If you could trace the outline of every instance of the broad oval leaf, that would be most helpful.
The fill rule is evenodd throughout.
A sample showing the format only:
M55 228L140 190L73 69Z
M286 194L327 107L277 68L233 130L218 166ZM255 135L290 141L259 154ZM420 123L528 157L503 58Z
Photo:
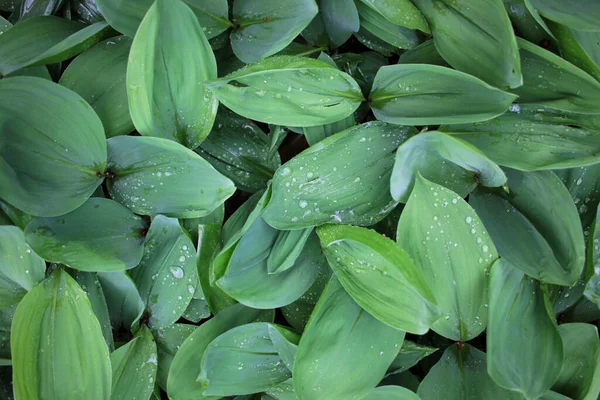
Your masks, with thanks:
M539 12L544 17L575 29L583 31L600 31L600 27L598 23L600 19L600 3L593 0L570 0L568 3L560 0L529 0L531 3Z
M513 89L513 93L519 95L517 103L529 103L546 105L560 110L581 113L600 114L600 83L587 73L551 52L519 38L518 42L520 50L524 83L522 87Z
M274 54L285 48L311 21L317 15L318 9L315 0L279 0L275 2L266 2L259 0L236 0L233 4L232 13L235 24L231 37L231 46L236 56L246 64L257 62L264 58Z
M501 386L521 394L527 399L537 399L547 392L559 376L563 358L563 345L555 322L546 291L540 284L509 264L504 258L494 262L490 276L489 316L486 340L487 344L487 369L490 376Z
M110 351L114 351L114 341L110 317L106 300L101 284L96 273L81 271L75 271L74 278L86 295L90 302L93 311L100 324L105 341Z
M32 399L51 398L67 400L93 399L109 400L111 390L111 367L108 349L103 338L101 328L83 291L71 277L63 270L59 269L29 292L19 304L15 313L12 326L11 341L14 393L16 398Z
M360 399L362 400L420 400L419 396L410 390L400 386L380 386L370 391L367 395Z
M435 45L441 55L450 65L459 70L477 77L492 85L502 89L519 87L523 84L518 48L510 21L501 0L480 0L476 2L469 0L415 0L414 2L424 15L431 28Z
M325 225L317 228L324 253L339 282L353 299L365 310L382 322L394 328L416 334L424 334L441 315L435 299L423 277L408 254L390 239L383 237L375 231L360 227L348 226Z
M109 176L113 177L107 181L107 186L111 197L123 204L138 214L145 215L163 214L170 217L191 218L208 215L234 193L235 187L231 181L219 173L207 162L194 152L177 143L166 139L147 137L118 136L107 140L109 155L108 162Z
M474 76L441 66L420 64L398 64L380 68L376 76L370 96L370 105L377 119L401 125L428 125L485 121L504 113L517 96L492 87Z
M160 137L174 140L192 149L198 147L210 132L217 112L218 103L213 94L202 85L203 82L217 77L216 63L214 55L197 19L189 7L182 0L157 0L146 14L134 38L127 66L127 89L131 116L136 128L142 135Z
M185 340L177 352L172 362L167 383L167 390L170 400L196 400L217 399L221 396L214 397L201 395L205 389L204 385L196 379L202 372L202 366L201 361L205 351L211 342L222 334L236 327L253 322L273 322L273 310L258 310L249 308L241 304L235 304L222 311L213 318L200 326Z
M157 347L153 337L149 329L144 325L132 340L115 351L110 356L112 367L112 391L111 400L127 400L139 398L148 400L154 388L154 381L156 376L158 363L157 358Z
M136 285L150 315L148 325L153 329L160 329L171 325L179 319L188 306L195 292L198 281L194 250L194 245L179 224L178 220L159 215L153 219L145 240L144 254L138 267L131 271L131 276Z
M306 400L335 399L360 399L373 388L383 377L388 366L397 354L404 338L404 332L387 326L360 308L346 292L334 276L325 289L318 302L299 343L293 370L293 379L295 390L299 398Z
M437 320L430 328L448 339L462 342L472 339L480 334L486 328L488 313L486 306L488 297L488 276L490 267L498 257L495 246L475 211L459 196L450 190L429 181L419 175L412 193L399 220L397 234L397 243L415 260L444 317Z
M55 83L43 79L30 77L14 77L0 80L0 197L12 205L30 214L41 216L56 216L70 212L84 203L101 183L106 162L106 143L101 121L90 106L78 95Z
M274 56L252 65L243 68L224 77L205 84L213 91L220 102L239 115L265 123L299 127L318 126L337 121L353 113L364 100L359 86L352 77L325 62L304 57L292 56Z
M125 271L118 271L116 272L104 272L98 273L98 278L106 295L107 305L111 322L113 329L117 331L124 328L134 333L139 329L139 321L145 309L143 301L133 281Z
M33 252L26 242L22 231L18 228L14 226L0 226L0 309L10 306L19 302L23 297L29 291L40 281L44 279L46 270L46 265L43 259Z
M299 154L276 171L272 185L272 197L264 212L264 220L276 229L302 229L323 224L327 222L362 225L371 225L382 219L396 204L389 194L389 179L393 166L393 153L400 144L416 132L415 128L394 126L381 122L370 122L343 131L327 138Z
M443 126L440 130L472 144L493 160L500 165L525 171L560 168L569 168L594 164L600 162L600 117L557 110L538 105L512 104L507 113L489 121L471 124Z
M365 4L378 12L382 15L389 21L395 24L411 29L418 29L425 33L430 33L429 27L422 13L414 6L410 0L360 0Z
M389 21L385 16L386 14L381 13L374 8L364 3L370 3L368 1L356 1L356 7L360 16L360 24L362 28L385 42L395 47L402 49L409 49L418 45L420 39L416 31Z
M25 229L26 239L32 249L47 261L65 264L72 268L84 271L97 271L106 272L130 269L136 266L140 261L144 247L144 233L147 227L142 218L134 214L124 206L112 200L100 198L91 198L79 208L67 214L57 217L37 217L30 222Z
M127 96L126 73L128 57L131 46L131 40L123 35L100 42L84 52L71 62L62 75L59 83L77 93L89 103L100 118L104 126L106 137L129 134L134 128L130 114Z
M550 171L524 172L508 169L504 169L508 179L509 194L475 191L468 200L483 222L498 249L499 254L512 265L534 278L544 282L567 286L575 285L582 272L585 258L584 249L584 240L577 210L569 193L558 177Z
M419 386L417 393L422 400L438 400L442 398L447 400L486 399L521 400L523 397L516 393L505 389L499 386L491 379L486 370L486 354L468 344L457 343L449 346L445 351L441 359L429 371Z
M429 180L444 186L464 197L472 191L479 184L489 187L499 187L506 183L507 178L499 166L489 159L475 147L466 142L440 132L433 131L419 134L411 138L401 145L396 153L396 158L390 182L391 196L398 201L406 203L414 186L416 178L418 174Z

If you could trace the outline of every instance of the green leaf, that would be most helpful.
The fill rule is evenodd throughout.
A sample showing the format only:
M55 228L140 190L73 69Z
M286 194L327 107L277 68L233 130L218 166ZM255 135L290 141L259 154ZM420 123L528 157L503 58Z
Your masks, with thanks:
M108 272L130 269L139 264L144 248L144 241L143 234L147 227L142 218L134 214L123 206L112 200L100 198L91 198L78 209L59 217L37 217L28 224L25 230L26 240L35 252L48 261L67 265L72 268L83 271L93 271Z
M125 328L133 333L137 332L139 325L139 321L144 311L144 303L133 281L125 271L119 271L115 272L106 272L98 273L98 277L104 291L112 327L117 331Z
M364 29L385 42L395 47L402 49L409 49L415 47L420 42L419 37L416 31L407 28L389 21L385 16L388 14L381 13L371 4L367 5L368 0L363 2L356 0L355 2L360 18L360 26Z
M128 57L131 46L131 39L122 36L100 42L84 52L71 62L62 75L59 83L77 93L89 103L100 118L105 130L106 137L128 134L134 130L129 110L126 82L126 72Z
M324 225L317 229L323 250L331 267L340 283L351 297L364 309L380 321L394 328L416 334L424 334L441 315L434 297L421 274L408 254L390 239L383 237L375 231L360 227L348 226Z
M155 340L156 339L158 354L158 359L157 382L160 387L166 392L168 374L173 360L183 342L192 334L197 327L196 325L190 325L177 323L163 329L157 331Z
M103 338L101 328L83 291L65 271L59 269L29 292L19 304L15 313L12 326L11 341L14 393L16 398L36 399L43 398L68 400L93 399L106 400L110 398L111 378L111 368L108 349Z
M432 131L414 136L401 145L396 153L396 158L390 182L391 194L393 198L401 202L406 203L414 186L417 174L419 174L427 179L444 186L464 197L476 188L478 184L488 187L499 187L506 183L506 177L502 170L475 147L466 142L440 132Z
M361 400L420 400L419 396L414 393L408 389L398 386L381 386L371 390L367 395L361 398Z
M222 334L211 342L206 349L202 358L202 372L198 378L199 382L205 387L204 396L223 396L251 394L268 390L274 386L291 378L292 374L283 361L274 342L270 336L271 332L280 336L279 329L285 332L291 332L281 326L271 329L271 324L263 322L258 322L236 327Z
M200 83L217 77L216 62L209 44L194 14L186 4L179 0L157 0L145 16L133 41L127 67L127 90L131 115L136 128L142 135L160 137L176 141L192 149L198 147L210 132L217 112L218 102L212 93Z
M550 171L542 171L525 173L514 170L505 169L511 194L477 191L471 194L469 201L483 222L498 249L501 256L512 265L534 278L544 282L567 286L571 286L576 283L583 269L585 255L583 235L577 211L569 193L558 177Z
M98 8L95 0L72 0L71 3L71 11L73 15L73 19L80 20L90 24L105 20Z
M205 298L192 298L188 306L182 315L182 317L191 322L197 323L204 319L210 317L211 313L209 309Z
M157 347L153 337L150 331L146 326L142 326L137 335L129 342L112 353L110 357L112 366L112 391L111 400L128 400L137 398L144 399L148 399L154 388L154 382L157 371Z
M498 386L490 377L486 370L486 354L468 344L457 343L450 346L446 349L440 361L432 367L421 383L417 392L422 400L437 400L442 398L447 400L480 399L522 400L522 396Z
M319 126L311 127L306 127L302 129L305 137L309 145L311 146L328 137L334 134L355 126L355 119L354 115L350 115L345 118L341 120L332 123Z
M360 0L366 5L373 9L385 17L389 21L394 24L411 29L418 29L425 33L430 33L429 27L422 13L412 4L410 0Z
M206 84L215 94L221 103L239 115L262 122L279 125L300 127L317 126L337 121L353 113L364 99L359 86L350 76L325 62L304 57L292 56L275 56L243 68L224 77Z
M270 273L268 269L268 259L273 247L281 233L270 226L259 216L240 240L232 254L224 275L217 281L217 285L227 294L241 303L253 308L266 309L282 307L291 303L299 298L312 284L316 278L320 264L324 262L316 235L312 234L291 268L277 273Z
M595 400L600 392L600 343L598 339L598 331L595 325L579 323L562 324L558 328L564 347L564 359L558 380L552 385L552 390L565 395L575 400Z
M145 240L144 254L138 267L131 271L131 276L136 285L150 315L148 325L153 329L160 329L175 323L187 308L195 292L198 279L194 253L194 245L181 227L176 219L158 215L153 220Z
M91 304L92 309L101 326L103 336L108 347L109 351L114 351L115 348L111 323L107 304L103 289L96 273L80 271L76 271L74 277L77 282L85 293Z
M563 347L552 312L546 291L540 284L509 264L505 259L499 259L492 267L490 276L489 317L486 341L487 345L487 369L489 374L496 383L506 388L519 393L527 399L537 399L547 392L559 376L563 357Z
M261 395L260 400L297 400L298 398L294 390L293 385L293 380L289 378L289 380L274 386Z
M371 50L379 53L386 57L390 57L401 52L401 50L380 39L365 29L361 27L361 29L353 35L361 42L361 43Z
M419 125L474 122L489 120L505 112L516 97L509 93L499 90L472 76L452 69L435 65L409 64L400 64L382 67L377 73L370 96L370 105L377 119L401 125Z
M600 31L600 26L597 24L600 19L600 4L593 0L572 0L567 3L559 0L529 0L534 7L538 10L540 14L546 18L557 22L572 28L584 31Z
M585 274L588 281L585 287L584 293L585 297L595 304L600 308L600 217L600 207L597 207L596 217L590 231L590 236L587 245L586 273Z
M541 43L552 38L552 33L547 30L544 22L534 9L529 5L527 0L503 0L506 11L511 21L519 35L525 39L533 43Z
M595 164L589 166L570 169L555 170L556 175L561 179L569 191L578 210L584 232L588 232L596 216L597 207L600 201L600 164Z
M560 110L578 113L584 113L599 114L598 108L600 104L600 83L587 73L549 51L523 40L519 39L518 41L522 63L522 68L524 83L522 87L511 90L519 96L518 103L529 103L545 105Z
M600 29L596 32L589 32L573 29L559 24L551 23L550 26L557 38L561 55L568 61L580 68L592 76L597 80L600 80Z
M267 183L272 177L274 172L281 164L278 152L269 153L270 147L269 137L255 124L251 121L222 108L217 115L214 126L210 134L195 151L210 163L218 171L233 181L238 189L252 193L267 187Z
M519 54L515 37L510 21L501 0L486 0L474 2L470 0L414 0L415 4L424 15L431 29L436 47L443 58L454 68L477 77L492 85L502 89L519 87L523 83Z
M16 308L17 308L17 303L9 307L0 308L0 365L5 365L11 363L11 345L10 338L11 326ZM3 395L2 388L3 384L0 384L0 395ZM11 395L12 393L12 383L11 381L10 390ZM0 366L0 372L2 369Z
M600 159L600 119L593 116L561 111L538 105L512 104L507 113L489 121L474 124L450 125L439 128L444 132L468 142L478 148L495 162L501 165L525 171L559 168L569 168L597 163Z
M369 51L358 54L350 53L341 54L334 58L336 63L340 66L340 68L350 74L359 84L364 93L370 93L376 75L380 68L383 66L389 65L389 60L380 54L378 53ZM352 119L352 126L355 122ZM330 133L337 133L335 131ZM363 106L367 106L365 103ZM351 125L345 126L350 127Z
M362 225L371 225L383 219L396 204L389 194L389 179L393 166L393 153L400 144L415 133L415 128L394 126L381 122L370 122L340 132L325 139L296 156L277 170L272 183L273 194L264 214L265 221L277 229L302 229L323 224L327 222Z
M224 219L224 204L222 204L214 210L209 214L203 217L180 219L180 223L184 229L188 232L193 242L196 243L198 242L199 232L199 226L201 225L216 224L220 227L223 223Z
M302 32L302 36L310 43L316 45L329 46L330 44L336 47L340 46L346 42L353 34L359 30L359 16L353 0L317 0L319 11L307 28Z
M259 0L236 0L233 4L232 14L235 24L231 36L231 46L236 56L245 63L255 63L284 49L311 21L318 14L318 8L315 0L280 0L276 2L266 2Z
M403 372L416 365L421 360L437 351L438 348L420 345L409 340L405 340L402 345L398 354L387 370L387 375L398 374Z
M106 143L101 122L90 106L78 95L59 85L40 78L24 77L16 77L0 80L0 174L0 191L4 200L27 213L40 216L56 216L70 212L84 203L101 183L106 161Z
M13 222L9 224L14 225L22 229L24 229L29 222L35 217L22 211L0 199L0 210Z
M293 370L294 387L299 398L308 400L317 399L360 399L373 388L383 377L388 366L393 360L402 344L404 333L384 324L359 307L345 291L334 276L330 281L320 298L312 314L305 331L300 340Z
M303 250L312 232L312 228L307 228L309 229L290 231L280 231L270 251L267 261L267 269L270 275L286 271L294 266L295 262L298 258Z
M46 265L43 259L33 252L26 242L23 233L19 228L12 226L0 226L0 309L10 306L17 303L40 281L44 279L46 270Z
M177 143L165 139L148 137L117 136L108 140L108 169L114 178L107 180L107 187L112 198L127 206L137 214L146 215L163 214L170 217L190 218L208 215L234 193L235 189L233 182L217 172L211 165L194 152ZM197 182L203 182L200 187Z
M399 58L398 64L428 64L437 65L445 67L449 67L446 61L442 58L437 49L433 40L429 40L422 43L416 47L401 54Z
M134 37L139 26L147 12L154 2L154 0L95 0L98 7L108 22L118 31L132 38ZM226 0L185 0L186 4L193 10L208 39L215 37L232 25L228 19L228 8Z
M197 379L202 372L202 366L201 361L206 349L212 341L222 334L238 326L253 322L271 322L273 318L273 311L251 309L241 304L235 304L221 312L195 330L183 343L177 352L171 365L167 386L167 390L170 400L216 400L222 396L202 396L205 388Z

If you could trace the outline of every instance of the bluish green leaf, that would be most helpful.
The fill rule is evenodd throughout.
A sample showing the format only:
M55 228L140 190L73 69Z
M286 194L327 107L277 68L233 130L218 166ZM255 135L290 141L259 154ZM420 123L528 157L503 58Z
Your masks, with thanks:
M359 16L353 0L317 0L319 11L307 28L303 31L302 36L310 43L316 45L327 46L331 44L336 47L340 46L346 42L353 34L359 30Z
M295 262L298 258L303 250L312 232L311 227L303 230L287 231L280 231L270 251L267 261L267 269L270 275L286 271L294 266Z
M363 2L356 0L355 2L360 18L360 26L364 29L385 42L395 47L402 49L409 49L415 47L419 42L419 37L416 31L389 21L386 17L387 13L381 13L374 7L374 3L370 4L368 0Z
M110 318L113 329L117 331L124 328L134 333L139 329L139 321L145 309L143 301L133 281L125 271L118 271L116 272L104 272L98 273L98 277L104 291Z
M386 19L394 24L411 29L418 29L425 33L430 33L429 27L422 13L412 4L410 0L360 0L366 5L377 11L386 18Z
M534 7L538 10L540 14L546 18L576 29L584 31L600 31L600 27L598 23L600 19L600 4L593 0L571 0L568 2L557 0L529 0Z
M110 352L114 351L115 348L111 323L107 304L104 292L98 277L96 273L80 271L76 271L74 278L86 295L90 302L93 311L101 326L103 336Z
M360 400L420 400L419 396L410 390L400 386L381 386L371 390L368 394Z
M583 70L592 76L597 80L600 80L600 28L595 32L578 30L551 22L550 26L557 38L561 55L567 60Z
M167 384L168 374L173 360L179 349L187 337L192 334L197 327L196 325L191 325L177 323L156 332L156 340L158 355L158 359L157 382L161 389L165 391L167 390Z

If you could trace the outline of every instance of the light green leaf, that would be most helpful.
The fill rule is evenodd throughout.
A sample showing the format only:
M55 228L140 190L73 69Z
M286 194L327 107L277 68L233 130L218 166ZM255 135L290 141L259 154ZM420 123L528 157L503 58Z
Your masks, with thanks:
M396 204L389 194L389 179L393 166L393 153L400 144L417 131L413 128L395 126L380 122L370 122L340 132L325 139L296 156L277 170L272 183L273 194L264 214L265 221L277 229L302 229L322 224L327 222L362 225L371 225L383 219Z
M238 189L252 193L267 187L267 183L272 177L274 172L281 164L278 152L269 153L270 147L269 137L255 124L251 121L222 108L217 115L214 126L210 134L195 151L206 160L218 171L233 181Z
M352 77L325 62L304 57L292 56L275 56L243 68L229 75L206 84L216 95L220 102L234 112L247 118L271 124L302 127L317 126L337 121L353 113L363 100L360 88Z
M371 390L368 394L360 400L420 400L419 396L418 396L410 390L400 386L381 386Z
M325 289L318 302L299 343L293 371L294 386L298 397L304 400L337 399L360 399L373 388L383 377L388 366L394 359L404 339L404 332L387 326L360 308L344 290L334 276Z
M71 62L62 75L59 83L77 93L89 103L100 118L104 126L106 137L128 134L134 130L129 110L126 83L126 71L129 52L131 45L131 39L122 36L100 42L84 52Z
M403 372L416 365L421 360L437 351L438 349L434 347L420 345L409 340L405 340L402 345L398 354L387 370L387 375L398 374Z
M140 330L132 340L112 353L110 357L112 366L112 391L111 400L149 399L154 387L154 382L157 371L157 347L153 337L150 331L145 325Z
M600 27L598 23L600 19L600 4L593 0L570 0L568 3L560 0L529 0L534 7L538 10L540 14L546 18L557 22L572 28L584 31L600 31Z
M191 322L197 323L204 319L208 318L212 314L210 312L205 298L192 298L188 306L182 315L182 317ZM198 290L196 288L196 293Z
M277 236L275 242L271 248L267 261L267 269L270 274L281 273L293 267L296 261L303 250L312 232L311 227L303 230L287 231L280 231Z
M108 180L107 187L112 198L127 206L137 214L146 215L164 214L171 217L190 218L208 215L234 193L235 189L233 182L217 172L211 165L194 152L177 143L162 138L119 136L107 140L109 150L108 169L112 178Z
M505 112L517 96L497 89L470 75L441 66L417 64L400 64L382 67L377 73L370 96L370 105L377 119L401 125L419 125L476 122L488 120Z
M242 61L249 64L257 62L264 58L274 54L285 48L311 21L318 14L318 8L315 0L279 0L275 2L266 2L259 0L235 0L233 4L232 15L235 22L234 29L231 34L231 46L236 56Z
M106 272L98 273L98 277L104 291L110 318L113 329L117 331L124 328L134 333L139 329L139 321L145 309L143 301L133 281L125 271L118 271L116 272Z
M457 343L449 346L445 351L440 361L432 367L420 385L417 392L422 400L438 400L442 398L447 400L486 399L522 400L522 396L498 386L490 377L486 370L486 354L468 344Z
M148 11L133 41L127 67L127 90L131 115L136 128L142 135L160 137L176 141L192 149L198 147L210 132L217 112L218 103L214 95L203 86L202 82L217 78L216 62L212 51L199 23L190 8L180 0L158 0Z
M161 389L165 391L167 390L167 381L168 375L173 359L181 346L187 337L192 334L197 327L196 325L190 325L177 323L163 329L157 331L155 339L156 339L158 354L158 359L157 382Z
M194 254L194 245L181 227L176 219L158 215L153 220L145 240L144 254L138 267L131 271L131 276L136 285L150 315L148 325L153 329L158 329L166 327L176 322L186 309L194 294L198 283L198 278Z
M201 361L206 349L212 341L222 334L234 328L248 323L262 321L270 323L273 319L273 310L259 310L248 308L240 304L235 304L221 312L195 330L183 343L177 352L171 365L167 386L167 390L170 400L216 400L222 396L202 396L205 388L197 379L202 372L202 366Z
M576 283L583 269L585 254L583 235L577 211L569 193L558 177L550 171L542 171L525 173L505 168L510 193L477 191L471 194L469 201L483 222L498 249L499 254L512 265L534 278L544 282L567 286L571 286Z
M47 261L64 264L72 268L84 271L92 271L109 272L130 269L139 264L144 248L144 234L147 228L146 224L142 219L120 204L112 200L100 198L91 198L78 209L59 217L37 217L28 224L25 230L26 240L35 252Z
M103 336L110 352L114 351L115 348L111 323L107 304L103 289L96 273L80 271L75 271L74 278L81 288L85 293L91 304L92 309L101 326Z
M360 26L364 29L385 42L395 47L402 49L409 49L415 47L420 41L417 32L406 27L391 22L385 16L388 14L381 13L371 4L367 5L368 1L360 1L356 0L355 2L360 18Z
M380 321L394 328L416 334L424 334L441 315L434 297L421 274L408 254L390 239L382 237L379 233L365 228L350 226L325 225L317 228L323 250L331 267L340 283L351 297L364 309Z
M414 136L401 145L396 153L396 158L390 182L391 196L400 202L406 203L414 186L416 178L418 174L429 180L442 185L455 192L461 197L465 197L480 184L487 187L499 187L506 183L506 177L502 170L475 147L466 142L440 132L432 131Z
M93 313L90 303L85 294L73 279L63 270L59 269L29 292L19 304L15 313L12 326L11 341L14 393L16 398L30 399L93 400L106 400L110 399L111 377L111 368L108 349L103 338L101 327Z
M487 344L487 369L490 376L501 386L519 393L527 399L537 399L547 392L559 376L563 357L563 347L552 312L546 290L536 281L528 277L524 273L510 265L505 259L501 259L493 264L490 275L489 318L486 340Z
M452 340L463 342L473 339L485 330L487 321L488 277L490 267L498 257L495 246L478 216L475 212L465 201L452 191L418 176L415 186L398 223L397 242L415 260L444 317L436 321L431 328L440 335Z
M0 309L10 306L19 302L23 297L29 291L40 281L44 279L46 270L46 265L43 259L33 252L26 242L22 231L18 228L14 226L0 226Z
M431 29L436 47L443 58L454 68L477 77L492 85L502 89L519 87L523 83L519 54L515 37L510 21L501 0L480 0L476 2L469 0L414 0L415 4L424 15Z
M512 90L513 93L519 95L517 103L527 103L540 104L561 110L582 113L599 114L600 98L600 83L587 73L551 52L521 39L518 40L522 62L522 68L524 83L522 87Z
M443 126L440 130L470 143L476 147L498 164L525 171L559 168L569 168L597 163L600 159L600 115L593 116L562 111L534 104L512 104L507 113L489 121L472 124Z
M209 214L203 217L180 219L180 223L185 230L189 233L189 235L194 243L198 243L199 229L200 225L216 224L220 227L223 223L224 219L224 204L222 204L214 210Z
M40 216L56 216L70 212L84 203L101 183L106 162L106 143L101 121L90 106L78 95L59 85L43 79L30 77L16 77L0 80L0 175L0 191L4 200L27 213Z
M556 36L561 54L565 59L594 77L596 80L600 80L600 28L595 32L588 32L574 29L551 22L550 26Z
M561 325L558 328L564 347L564 359L558 380L552 385L552 390L567 396L574 400L593 400L597 398L600 392L600 343L598 339L598 330L594 325L581 323L570 323Z
M340 132L344 130L352 127L356 124L354 115L350 115L345 118L339 121L324 125L312 127L306 127L302 129L305 137L309 145L311 146L328 137L336 133Z
M418 29L425 33L430 33L429 27L422 13L412 4L410 0L360 0L366 5L383 15L386 19L394 24L402 26L411 29Z

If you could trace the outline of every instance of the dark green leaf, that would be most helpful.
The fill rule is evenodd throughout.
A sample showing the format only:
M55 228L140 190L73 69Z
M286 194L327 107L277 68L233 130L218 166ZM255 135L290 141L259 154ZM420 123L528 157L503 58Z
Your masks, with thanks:
M167 390L167 379L171 364L178 350L187 337L194 332L197 326L177 323L156 332L156 339L158 354L157 384L165 391Z
M596 32L589 32L573 29L559 24L551 23L550 26L557 38L560 51L563 57L592 76L597 80L600 80L600 29Z
M398 64L429 64L447 67L448 65L444 59L442 58L437 49L433 40L428 40L408 51L407 51L400 55Z
M346 42L353 34L359 30L359 16L353 0L316 0L319 7L319 13L312 21L302 34L307 41L313 44L326 46L331 44L336 47L340 46Z
M418 29L425 33L430 33L429 27L422 13L412 4L410 0L361 0L361 2L383 15L386 19L394 24L402 26L411 29Z
M547 32L542 19L543 25L538 22L539 14L533 9L533 14L529 9L528 0L503 0L506 11L511 21L519 35L530 42L540 44L546 40L550 40L552 37L551 33Z
M407 28L389 21L385 16L390 14L386 13L381 13L371 4L367 4L370 0L362 1L354 1L360 17L360 26L364 29L385 42L395 47L402 49L409 49L415 47L419 42L419 37L416 31Z
M124 328L134 333L138 330L139 325L139 321L144 311L144 303L133 281L126 272L122 271L112 272L98 273L98 277L104 291L111 322L114 330L119 330Z
M437 351L438 348L420 345L409 340L405 340L402 345L398 354L394 360L390 365L387 372L388 375L401 373L416 365L421 360Z
M103 289L96 273L80 271L76 271L74 278L86 295L90 302L93 311L100 324L104 338L109 350L112 352L115 348L111 323L107 304Z
M584 31L600 31L600 26L598 22L600 19L600 3L593 0L570 0L568 3L560 0L529 0L533 6L537 9L542 16L570 27L576 29Z

